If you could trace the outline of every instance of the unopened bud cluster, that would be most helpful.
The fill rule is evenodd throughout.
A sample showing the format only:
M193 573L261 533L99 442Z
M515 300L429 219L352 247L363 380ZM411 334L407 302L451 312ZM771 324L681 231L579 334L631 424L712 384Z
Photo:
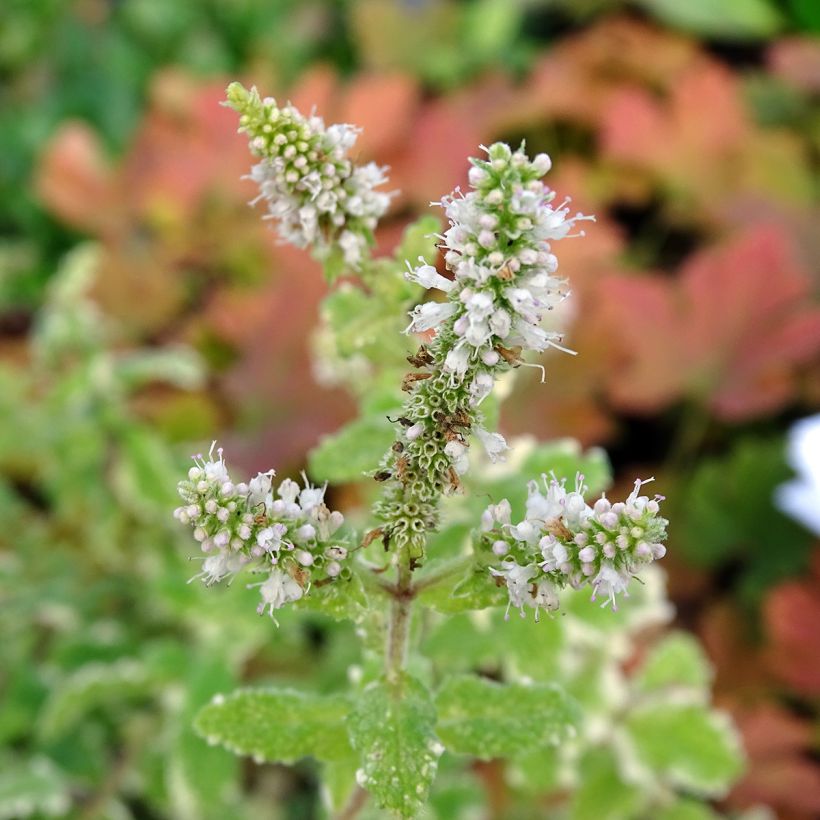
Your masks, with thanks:
M640 493L643 482L636 480L634 489L624 502L611 503L604 495L589 507L584 498L585 487L579 475L574 491L567 491L563 482L542 476L545 493L536 481L529 482L525 518L517 524L511 523L511 507L506 500L488 507L482 517L482 543L497 559L499 565L490 569L491 574L507 585L510 606L519 609L523 617L525 607L550 611L559 608L558 590L566 586L592 588L592 600L603 598L602 606L617 608L617 594L627 595L629 582L642 566L664 556L667 522L659 513L660 495L650 498Z
M234 82L227 90L227 103L240 114L240 130L248 135L252 153L262 160L251 170L251 177L260 187L260 197L268 201L269 216L277 221L281 237L300 248L312 246L321 258L338 249L349 266L358 267L379 219L386 212L390 199L390 194L374 190L386 181L384 169L371 162L360 166L350 161L349 154L360 131L351 125L337 124L326 127L322 119L315 115L306 117L290 104L280 107L272 97L261 98L255 88L248 90Z
M202 578L206 585L215 584L244 570L265 576L264 580L247 586L259 587L261 599L257 612L273 611L304 596L312 583L327 583L350 574L345 565L349 549L335 535L345 520L339 511L330 511L324 502L325 489L311 486L306 479L304 487L289 479L282 481L274 492L272 470L258 475L247 483L234 483L229 474L220 447L214 460L213 445L207 459L198 455L185 480L178 482L178 492L184 504L174 511L174 517L191 528L204 553L202 570L190 580Z

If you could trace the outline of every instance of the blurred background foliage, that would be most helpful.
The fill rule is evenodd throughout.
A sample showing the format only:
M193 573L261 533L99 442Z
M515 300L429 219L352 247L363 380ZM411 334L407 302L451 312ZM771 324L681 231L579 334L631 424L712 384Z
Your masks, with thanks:
M245 767L192 735L190 718L215 690L272 676L294 681L315 668L322 688L338 685L354 657L348 627L321 619L285 618L278 633L250 616L241 590L204 592L183 580L193 573L170 518L176 477L196 443L219 435L242 469L296 470L319 439L353 415L353 401L312 364L308 340L325 287L318 269L302 253L278 245L251 208L247 149L231 113L218 106L227 80L239 77L333 120L362 125L361 156L391 165L391 185L401 191L377 241L391 253L406 222L467 177L465 159L482 143L505 138L554 155L551 185L599 218L583 241L564 243L560 263L573 282L568 338L579 357L549 357L547 385L523 373L501 417L502 430L607 446L618 483L635 473L654 474L669 499L672 532L666 567L679 626L698 633L716 670L716 699L739 722L748 752L747 773L725 803L728 810L764 803L782 818L810 818L820 813L820 641L820 555L816 538L773 506L774 489L791 476L783 445L788 424L820 407L818 164L820 149L820 3L810 0L205 0L6 0L0 7L0 617L0 818L69 811L78 817L268 817L271 800L281 801L283 816L310 817L315 808L310 768ZM490 806L503 806L504 781L491 767L474 772ZM339 490L338 504L357 504L358 490Z

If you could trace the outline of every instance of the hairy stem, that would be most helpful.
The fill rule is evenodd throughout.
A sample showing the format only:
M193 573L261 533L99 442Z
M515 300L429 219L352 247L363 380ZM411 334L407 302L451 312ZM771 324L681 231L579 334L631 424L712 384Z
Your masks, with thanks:
M391 603L387 634L387 641L385 655L385 671L389 682L396 682L400 676L406 661L413 593L411 579L412 575L406 555L400 554L398 577Z

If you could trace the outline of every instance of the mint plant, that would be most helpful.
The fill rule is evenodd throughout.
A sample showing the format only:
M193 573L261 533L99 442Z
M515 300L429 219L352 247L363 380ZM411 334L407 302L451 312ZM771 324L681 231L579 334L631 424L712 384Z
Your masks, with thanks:
M621 665L635 653L640 630L670 618L654 562L665 554L666 521L659 511L663 496L645 494L641 479L624 501L611 501L602 491L609 477L604 455L566 443L507 442L495 429L502 389L520 366L543 368L536 356L552 347L566 352L559 330L546 329L548 314L569 294L552 243L583 234L577 224L594 218L570 211L542 181L552 161L496 142L470 161L469 192L456 191L439 201L449 224L444 232L428 217L409 227L393 259L373 257L373 232L389 205L385 168L354 163L355 127L331 125L233 83L226 94L258 162L250 173L283 240L313 252L331 285L315 342L319 377L351 387L361 416L318 445L308 459L312 479L274 481L274 470L237 482L215 443L179 484L178 521L190 527L204 554L196 578L208 585L239 577L257 595L257 611L275 618L290 609L308 609L355 622L362 644L361 663L349 668L350 688L329 693L289 688L244 689L216 697L196 718L196 728L208 741L255 760L291 763L308 756L322 762L327 806L337 816L461 816L475 796L446 797L476 773L467 760L505 761L503 772L515 801L552 794L555 817L710 817L712 811L697 799L722 794L739 770L739 753L732 727L708 707L708 667L695 643L681 635L661 642L632 676ZM329 507L325 496L330 482L359 482L372 510L345 516ZM444 274L434 264L438 247L443 252Z

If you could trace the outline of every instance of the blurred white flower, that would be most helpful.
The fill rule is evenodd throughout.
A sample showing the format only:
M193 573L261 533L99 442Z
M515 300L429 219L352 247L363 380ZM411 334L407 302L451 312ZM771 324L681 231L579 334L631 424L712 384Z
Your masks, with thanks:
M788 441L788 456L790 464L798 474L796 478L778 487L775 493L775 503L778 508L816 534L820 536L820 413L793 424Z

